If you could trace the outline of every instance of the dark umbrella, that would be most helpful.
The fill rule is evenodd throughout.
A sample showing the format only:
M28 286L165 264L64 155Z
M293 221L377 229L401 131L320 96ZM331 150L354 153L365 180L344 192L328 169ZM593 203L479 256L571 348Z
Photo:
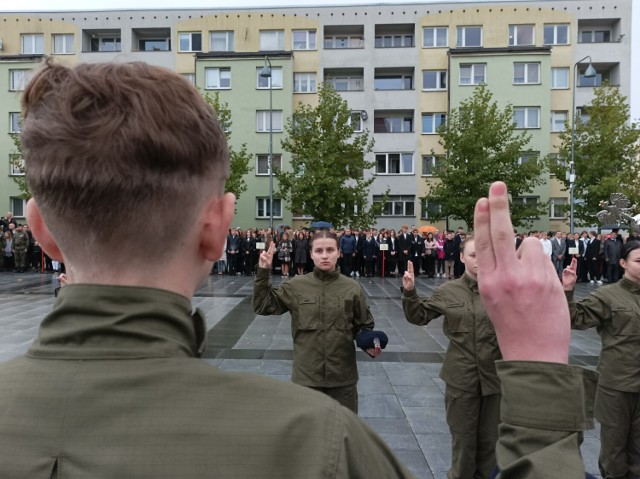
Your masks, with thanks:
M313 228L328 229L333 228L333 225L331 223L324 221L316 221L310 224L312 225L309 225Z

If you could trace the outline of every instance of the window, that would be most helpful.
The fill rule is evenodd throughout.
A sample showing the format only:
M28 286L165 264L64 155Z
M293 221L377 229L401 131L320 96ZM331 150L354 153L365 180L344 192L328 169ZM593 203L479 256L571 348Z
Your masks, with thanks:
M531 151L527 152L521 152L517 160L518 165L520 165L534 161L534 162L538 160L539 158L539 152L536 152Z
M391 116L379 116L374 118L374 133L409 133L413 132L413 116L407 116L397 115Z
M272 30L270 31L260 31L260 51L269 51L284 50L284 30Z
M256 129L257 132L270 132L269 124L270 125L270 110L258 110L256 113L257 124ZM272 110L273 122L273 132L283 132L283 112L280 110Z
M269 206L269 198L256 198L256 218L271 218L271 212ZM273 218L282 218L281 199L273 198Z
M27 200L17 197L13 197L9 199L11 204L11 209L13 216L21 218L25 217L26 205Z
M294 73L294 93L315 93L317 90L317 84L316 73Z
M53 54L74 54L74 34L53 34Z
M437 170L440 165L440 157L435 155L423 155L422 158L422 176L433 176L437 175Z
M262 176L263 175L270 175L269 166L269 154L259 154L257 156L256 175ZM281 170L281 154L273 154L273 167L274 173Z
M281 89L283 86L283 74L282 67L271 67L271 77L264 77L260 76L260 72L263 67L256 67L257 89L269 89L271 82L273 89Z
M580 39L581 43L609 43L611 40L611 32L608 30L583 30L580 35Z
M511 202L515 205L524 205L532 207L530 208L535 208L539 202L539 197L531 196L526 196L522 197L513 197ZM527 218L538 218L535 216L531 216Z
M557 153L549 153L548 157L550 164L554 167L562 168L566 168L567 164L566 160ZM553 172L551 171L551 175L553 176Z
M12 91L23 91L33 75L33 71L25 69L21 69L17 70L9 70L10 78L10 82L9 89Z
M205 89L231 89L231 68L205 68Z
M138 40L138 51L148 52L149 51L170 51L170 39L168 38L163 39L159 38L144 38Z
M121 51L121 40L120 36L100 36L95 38L91 38L90 45L90 52L117 52Z
M382 212L382 216L415 216L415 196L401 196L388 196ZM373 203L379 203L382 201L383 197L373 195Z
M513 84L540 84L540 63L520 63L516 62L514 65L514 77Z
M482 47L482 26L465 26L463 27L457 27L457 38L456 47Z
M565 124L567 120L568 112L566 111L551 111L551 132L560 132L565 131Z
M363 120L363 116L362 118L363 112L361 111L352 111L348 123L350 125L354 127L354 133L360 132L364 132Z
M558 68L551 68L551 89L569 89L569 68L565 67L560 67Z
M422 113L422 134L438 134L438 129L441 125L446 124L446 113Z
M324 49L335 49L358 48L364 48L364 40L362 35L337 35L333 36L324 36Z
M187 81L193 85L195 85L195 73L183 73L182 75Z
M293 50L316 50L316 30L293 30L292 34L292 38Z
M459 85L478 85L486 83L486 64L461 64L460 67L460 78Z
M328 77L324 80L328 83L331 84L336 91L363 91L363 76L334 76L332 77Z
M565 45L569 44L569 24L545 24L544 27L544 45Z
M424 70L422 77L422 90L447 90L447 70Z
M413 75L400 75L381 75L375 76L374 81L374 90L413 90Z
M25 166L24 159L20 155L16 154L9 154L10 170L10 176L25 176Z
M202 51L202 32L183 32L179 34L179 52L198 52Z
M9 125L9 133L20 133L21 129L21 114L17 112L10 112L9 115L10 122Z
M22 48L21 53L24 54L44 54L44 34L22 34L21 37Z
M549 207L549 215L550 219L562 219L566 218L567 202L567 198L550 198Z
M375 35L375 48L391 48L414 47L414 38L412 34L391 34L387 35Z
M534 25L527 24L529 25L509 25L509 46L535 45L534 36Z
M424 27L423 30L423 48L429 48L448 47L448 27Z
M234 31L211 31L210 34L210 50L218 52L232 52L235 50L234 39Z
M376 159L376 174L381 175L413 174L413 153L376 153L375 157Z
M513 109L514 113L514 123L516 124L516 128L539 128L540 126L539 118L540 114L540 107L517 107Z
M578 76L578 87L591 87L602 86L602 81L608 79L608 72L603 73L597 72L595 77L585 77L584 71L579 71Z
M430 201L424 197L421 202L421 219L428 219L431 217L436 217L440 215L442 209L441 204L433 201Z

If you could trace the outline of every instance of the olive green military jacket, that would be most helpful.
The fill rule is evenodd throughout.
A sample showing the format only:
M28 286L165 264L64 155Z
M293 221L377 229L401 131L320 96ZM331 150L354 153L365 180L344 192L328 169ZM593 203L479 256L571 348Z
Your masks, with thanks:
M500 383L494 363L502 358L498 345L494 328L485 310L478 292L477 282L465 274L460 278L446 283L439 287L430 298L423 299L419 298L415 288L409 291L404 289L402 301L405 318L413 324L426 325L434 319L444 315L443 330L449 342L439 377L452 387L471 392L481 391L482 395L500 393Z
M12 245L14 251L26 252L28 248L29 244L29 238L28 234L24 232L19 233L14 231L13 237L13 241Z
M155 289L90 285L69 285L62 289L52 312L42 322L38 336L26 355L0 365L0 477L37 479L222 478L402 478L411 476L380 438L352 413L327 396L302 387L253 375L224 372L196 358L204 346L205 324L200 314L193 315L190 301L179 295Z
M344 276L337 270L328 273L315 268L313 273L292 278L275 288L271 286L269 270L258 267L254 283L253 304L254 312L261 315L280 315L290 311L294 351L292 381L297 384L316 387L337 387L355 384L358 380L354 339L361 329L373 329L374 321L366 301L365 295L360 285L353 280Z
M601 338L602 346L598 366L600 385L620 391L636 393L640 393L640 286L624 276L620 281L599 288L586 298L578 302L574 302L573 291L566 292L571 314L572 329L584 329L595 327Z

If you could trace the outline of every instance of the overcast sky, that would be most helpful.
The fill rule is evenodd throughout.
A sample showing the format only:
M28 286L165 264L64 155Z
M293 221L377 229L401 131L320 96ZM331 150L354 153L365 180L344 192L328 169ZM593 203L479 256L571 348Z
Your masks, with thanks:
M292 5L296 6L362 4L424 3L433 3L434 0L424 0L419 2L390 0L383 1L361 0L271 0L267 1L253 0L192 0L22 0L16 1L0 0L0 11L41 11L64 10L83 10L92 9L96 10L117 9L206 8L229 8L230 4L234 7L247 7L264 8L268 6L279 6ZM640 122L640 34L634 35L630 32L626 32L627 38L631 37L632 44L631 87L631 117ZM633 0L632 23L635 27L631 30L640 33L640 0ZM448 0L463 2L466 0Z

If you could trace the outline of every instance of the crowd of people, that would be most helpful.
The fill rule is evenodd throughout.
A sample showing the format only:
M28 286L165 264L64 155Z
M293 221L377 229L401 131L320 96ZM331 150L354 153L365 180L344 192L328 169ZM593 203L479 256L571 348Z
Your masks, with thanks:
M41 271L48 272L64 272L64 266L61 262L54 261L43 251L41 246L34 236L31 230L27 224L22 224L17 221L11 212L7 212L6 215L0 218L0 272L5 271L9 272L22 273L32 271L37 272Z

